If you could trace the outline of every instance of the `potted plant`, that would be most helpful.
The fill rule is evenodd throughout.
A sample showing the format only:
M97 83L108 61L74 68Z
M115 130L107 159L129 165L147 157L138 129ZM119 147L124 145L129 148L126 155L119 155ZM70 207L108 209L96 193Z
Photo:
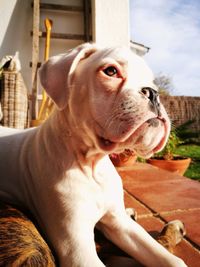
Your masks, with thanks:
M116 154L118 153L113 153L109 155L109 156L111 160L114 165L114 166L119 167L126 166L130 166L134 164L136 162L137 156L133 151L129 149L125 149L122 153Z
M169 171L175 172L181 175L183 175L189 166L191 160L190 158L186 158L175 154L175 150L177 146L183 143L180 139L175 130L172 130L169 137L167 144L161 152L157 153L151 158L147 160L147 162L153 165Z

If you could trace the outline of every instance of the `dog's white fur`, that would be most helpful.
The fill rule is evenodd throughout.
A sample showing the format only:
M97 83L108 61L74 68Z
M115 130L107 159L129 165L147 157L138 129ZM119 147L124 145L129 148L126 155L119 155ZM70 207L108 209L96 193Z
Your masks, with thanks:
M146 157L163 147L169 134L169 120L164 109L161 104L159 116L154 108L149 99L148 91L141 91L145 87L156 88L153 82L153 76L143 59L124 48L109 48L101 49L93 44L84 44L66 54L55 56L42 66L40 73L41 83L58 107L44 124L37 128L22 131L0 128L0 198L5 201L23 206L32 212L50 244L54 249L58 257L60 266L79 267L104 267L96 253L94 239L94 226L98 227L105 235L123 250L138 260L146 266L173 267L182 267L186 266L183 261L170 253L160 245L140 226L127 215L124 208L122 182L118 174L106 154L113 152L121 152L125 148L132 149L140 155ZM117 72L113 74L105 71L109 66L114 67ZM153 119L155 123L149 123Z

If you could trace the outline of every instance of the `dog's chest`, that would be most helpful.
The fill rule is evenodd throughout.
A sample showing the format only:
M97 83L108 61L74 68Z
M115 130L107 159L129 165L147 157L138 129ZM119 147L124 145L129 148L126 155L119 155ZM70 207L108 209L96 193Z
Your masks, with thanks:
M64 183L60 184L57 188L59 192L58 193L64 197L61 198L65 200L64 206L71 211L73 206L73 212L80 214L79 215L79 219L82 214L85 218L87 212L88 219L89 217L93 222L95 224L109 211L111 210L117 205L123 201L123 192L121 180L117 173L112 165L109 167L103 169L101 165L92 173L91 171L84 173L79 170L71 170L68 174Z
M123 193L122 182L120 177L113 166L109 164L104 165L97 169L95 174L94 175L94 188L93 192L95 192L93 196L96 201L99 211L101 211L102 215L113 209L116 205L120 204L120 206L123 199Z

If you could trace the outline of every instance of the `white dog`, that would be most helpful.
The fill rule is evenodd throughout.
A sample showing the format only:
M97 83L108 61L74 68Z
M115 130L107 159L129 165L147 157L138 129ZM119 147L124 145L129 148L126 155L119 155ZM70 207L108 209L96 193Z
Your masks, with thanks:
M104 267L97 255L94 240L94 226L98 227L107 237L123 250L146 266L161 267L182 267L186 266L183 261L170 253L153 239L144 229L131 219L125 212L121 179L106 154L114 152L121 152L126 148L133 149L139 156L148 157L163 147L168 137L170 129L168 116L159 101L152 73L141 58L125 48L109 48L101 49L93 44L84 44L66 54L53 57L43 65L40 71L41 83L58 108L43 125L37 128L20 131L0 128L0 200L24 206L32 212L50 244L54 249L59 260L59 265L64 267Z

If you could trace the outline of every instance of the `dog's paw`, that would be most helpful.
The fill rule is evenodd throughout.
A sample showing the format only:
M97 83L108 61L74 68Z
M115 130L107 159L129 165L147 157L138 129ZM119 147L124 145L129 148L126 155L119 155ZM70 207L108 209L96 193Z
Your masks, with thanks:
M174 247L181 242L183 238L186 234L186 230L184 224L179 220L173 220L175 221L171 221L165 225L158 238L157 237L157 241L170 251L172 252Z
M128 216L129 216L134 220L136 221L137 219L137 213L135 209L133 208L126 208L126 212Z

